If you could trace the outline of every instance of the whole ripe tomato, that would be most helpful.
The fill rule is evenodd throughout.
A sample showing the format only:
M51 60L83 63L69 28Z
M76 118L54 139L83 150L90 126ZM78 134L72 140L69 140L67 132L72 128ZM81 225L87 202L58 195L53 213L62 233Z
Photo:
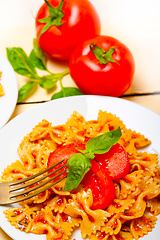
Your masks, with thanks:
M38 42L42 50L46 53L52 57L65 60L69 58L74 48L81 42L94 37L100 33L101 26L99 17L95 9L91 3L87 0L45 0L45 3L41 7L38 12L36 18L36 30ZM47 21L44 19L47 18Z
M117 97L121 96L125 92L126 92L131 85L133 79L135 68L135 64L133 56L130 50L122 43L118 40L112 37L108 36L100 36L90 39L80 44L76 47L71 55L69 62L70 75L73 79L79 88L84 94L95 95L101 95Z

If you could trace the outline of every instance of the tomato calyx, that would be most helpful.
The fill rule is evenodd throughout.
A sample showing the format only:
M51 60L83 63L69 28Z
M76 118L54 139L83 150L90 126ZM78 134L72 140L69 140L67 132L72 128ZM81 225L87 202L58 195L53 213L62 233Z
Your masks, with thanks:
M96 45L97 44L92 43L90 46L90 48L93 53L98 60L99 60L100 64L107 64L109 62L113 62L118 64L119 63L112 58L112 54L114 53L115 49L115 47L113 46L106 51L106 52L101 48Z
M39 36L39 37L45 32L52 26L54 25L60 27L58 26L62 26L64 23L65 22L61 22L61 21L64 16L64 14L62 10L63 5L64 1L65 0L62 0L58 7L56 8L50 5L50 3L46 0L44 0L47 5L49 12L49 16L45 18L41 19L37 19L38 22L42 23L46 23L45 27L44 27Z

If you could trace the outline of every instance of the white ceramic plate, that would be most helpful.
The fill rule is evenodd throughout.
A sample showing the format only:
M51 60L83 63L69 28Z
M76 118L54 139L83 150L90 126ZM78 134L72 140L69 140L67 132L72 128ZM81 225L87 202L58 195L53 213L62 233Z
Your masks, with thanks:
M25 135L28 134L37 123L42 121L43 118L51 122L53 126L65 123L70 116L73 112L75 110L84 116L86 120L97 119L98 112L100 109L115 114L123 120L127 127L142 133L143 134L152 141L150 148L158 152L159 148L160 140L160 115L150 110L132 102L125 100L117 98L108 97L92 96L78 96L74 97L69 97L64 99L60 99L41 104L40 105L25 112L16 117L4 126L0 132L0 175L4 168L12 162L19 158L16 150L19 144ZM9 236L15 240L46 240L45 236L41 235L27 234L16 229L9 224L5 218L3 212L7 207L0 206L0 225L2 228ZM159 240L160 233L160 229L157 227L160 223L160 217L153 231L143 238L143 240ZM73 238L80 240L82 239L79 231L75 231Z
M18 94L18 86L17 81L14 70L8 60L1 54L0 55L0 71L2 71L2 76L0 82L2 85L4 89L5 95L0 97L0 129L5 125L10 118L15 108L17 100Z

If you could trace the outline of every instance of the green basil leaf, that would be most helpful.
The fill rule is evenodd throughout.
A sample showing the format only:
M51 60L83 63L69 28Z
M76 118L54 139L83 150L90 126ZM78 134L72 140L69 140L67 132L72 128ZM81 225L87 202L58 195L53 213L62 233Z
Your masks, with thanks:
M59 74L51 74L49 75L43 76L41 77L41 81L39 81L39 85L43 88L48 90L56 86L56 84L58 80L57 75Z
M43 70L48 71L46 65L46 58L45 54L41 48L40 47L36 39L33 40L33 45L34 47L32 51L31 52L29 57L33 65L37 68Z
M67 179L65 184L64 191L67 191L72 190L78 187L78 186L82 180L84 176L89 170L91 166L90 160L84 156L84 155L80 153L75 153L77 154L72 155L69 159L67 163L67 168L68 166L67 173Z
M19 102L26 98L28 95L36 85L38 83L36 82L27 82L26 84L21 87L18 93L18 100L17 101Z
M65 97L80 95L84 95L83 94L79 89L72 87L65 87L59 92L54 94L51 98L51 100L52 100Z
M52 95L51 100L54 100L59 98L63 98L64 96L62 90Z
M41 87L48 90L54 87L55 87L55 86L57 82L58 81L50 80L42 80L44 81L40 81L39 84Z
M9 61L13 68L15 72L19 74L27 77L31 79L36 79L38 78L37 73L34 66L31 61L27 55L23 50L22 48L18 48L15 47L11 48L7 48L7 56Z
M86 145L86 149L85 151L91 154L102 154L108 152L111 147L117 143L120 138L122 134L120 127L119 126L116 130L108 132L97 137L93 138L88 141Z
M58 81L58 77L56 76L59 74L53 74L55 73L51 74L45 75L40 78L43 80L53 80Z

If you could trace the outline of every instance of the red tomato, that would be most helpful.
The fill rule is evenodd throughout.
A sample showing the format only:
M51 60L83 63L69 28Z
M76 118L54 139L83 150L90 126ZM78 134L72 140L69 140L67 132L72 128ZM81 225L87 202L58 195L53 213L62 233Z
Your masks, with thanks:
M70 75L73 79L79 88L84 94L95 95L101 95L117 97L122 95L125 91L126 92L131 85L133 79L135 68L135 63L132 54L128 48L122 43L116 39L112 37L106 36L98 36L80 44L76 47L71 55L69 62ZM106 63L100 63L99 59L97 59L91 48L95 48L93 44L100 48L102 53L101 57L104 59L107 53L111 52L113 46L114 50L110 57L114 61L109 61Z
M98 15L95 9L91 3L87 0L65 0L62 7L62 11L64 15L60 21L63 25L59 26L53 25L45 32L40 36L42 30L43 30L47 23L41 23L37 21L39 19L45 18L49 16L49 12L48 7L46 3L43 4L39 10L36 17L36 25L37 38L40 46L42 50L52 57L60 59L69 59L71 53L77 44L86 40L94 37L100 33L100 20ZM57 8L62 1L63 0L48 0L51 6Z
M96 153L95 158L105 170L113 180L114 180L125 177L130 171L130 165L127 153L123 147L118 143L117 144L112 146L110 150L106 153L102 154L97 154Z
M49 167L63 160L65 160L65 161L61 163L57 166L50 170L49 172L51 172L62 166L67 163L68 159L74 154L79 152L76 148L78 147L79 149L84 150L85 148L85 144L77 143L72 143L70 144L58 147L56 150L51 153L50 153L47 164L47 167ZM67 166L65 166L65 167L58 171L54 174L51 175L51 177L55 176L56 175L66 169L67 169ZM56 178L55 180L57 180L61 178L67 174L65 173L64 172L61 176Z
M111 204L115 197L115 188L112 180L110 177L101 165L97 162L93 160L91 161L92 165L90 169L86 174L83 179L82 182L87 189L90 188L92 191L93 198L93 202L92 209L104 209L108 207Z

